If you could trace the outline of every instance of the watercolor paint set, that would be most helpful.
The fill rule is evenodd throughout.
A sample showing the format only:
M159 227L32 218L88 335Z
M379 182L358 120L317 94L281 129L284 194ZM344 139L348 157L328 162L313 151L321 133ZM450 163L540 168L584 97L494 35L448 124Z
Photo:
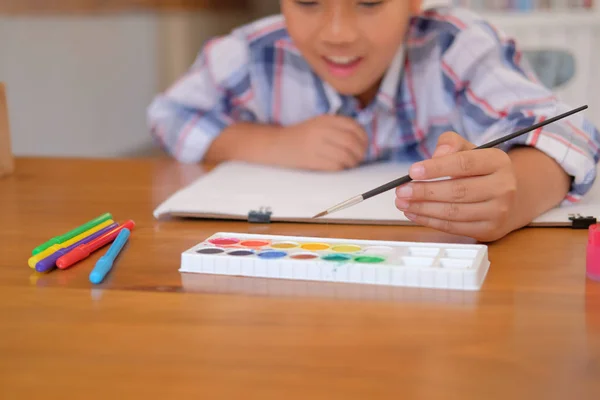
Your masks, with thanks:
M180 272L266 278L414 287L465 290L480 290L490 265L487 246L474 244L431 243L304 237L218 232L181 254Z

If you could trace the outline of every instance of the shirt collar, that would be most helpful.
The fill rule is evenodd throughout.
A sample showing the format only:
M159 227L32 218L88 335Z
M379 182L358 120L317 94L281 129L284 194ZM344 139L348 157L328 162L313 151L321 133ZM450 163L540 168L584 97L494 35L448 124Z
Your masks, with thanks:
M398 102L399 86L405 60L405 47L401 45L393 59L392 62L385 75L379 90L376 96L376 101L388 111L393 112L396 110L396 105Z

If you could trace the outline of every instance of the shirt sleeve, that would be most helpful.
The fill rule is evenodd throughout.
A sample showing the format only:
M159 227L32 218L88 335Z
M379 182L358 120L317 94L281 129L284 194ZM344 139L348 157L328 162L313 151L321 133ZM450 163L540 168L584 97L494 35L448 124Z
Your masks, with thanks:
M457 34L442 58L442 77L447 93L451 93L460 113L465 136L474 144L480 145L568 111L574 107L563 102L549 89L539 82L519 51L514 41L488 23L481 22L472 25ZM598 130L584 116L584 111L547 125L510 141L500 146L506 151L517 145L531 146L540 150L555 160L573 180L563 204L576 202L589 191L596 178L596 165L599 158L600 136Z
M147 110L147 121L152 137L159 146L180 162L200 162L214 139L227 127L237 120L252 121L255 117L245 106L250 102L252 95L249 74L247 44L241 39L231 35L214 39L205 45L187 73L164 92L154 98Z

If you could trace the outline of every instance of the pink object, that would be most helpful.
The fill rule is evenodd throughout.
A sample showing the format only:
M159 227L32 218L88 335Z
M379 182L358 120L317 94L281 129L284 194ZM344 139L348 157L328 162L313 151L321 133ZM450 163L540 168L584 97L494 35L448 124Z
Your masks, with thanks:
M600 281L600 224L594 224L589 227L588 234L588 238L586 260L586 271L588 278L596 281Z

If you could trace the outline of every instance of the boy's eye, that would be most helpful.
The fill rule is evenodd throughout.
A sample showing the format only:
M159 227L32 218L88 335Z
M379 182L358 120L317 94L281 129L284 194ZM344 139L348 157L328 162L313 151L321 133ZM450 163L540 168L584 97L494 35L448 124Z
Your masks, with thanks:
M369 2L365 1L362 1L358 4L364 7L371 8L382 4L384 2L382 1L373 1Z
M318 2L316 1L301 1L297 0L296 3L297 4L301 6L314 6L318 4Z

